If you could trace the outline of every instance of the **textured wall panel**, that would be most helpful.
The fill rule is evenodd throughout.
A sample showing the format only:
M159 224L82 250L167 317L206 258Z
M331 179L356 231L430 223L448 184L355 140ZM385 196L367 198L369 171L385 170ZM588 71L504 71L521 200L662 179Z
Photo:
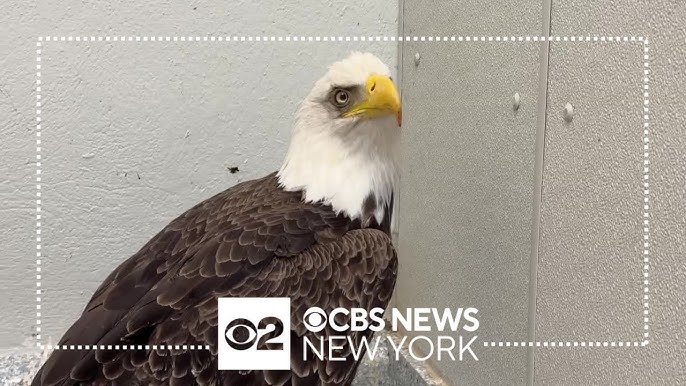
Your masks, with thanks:
M499 0L495 2L488 2L476 0L467 0L458 2L446 0L438 0L418 1L404 0L400 2L403 10L404 35L413 35L440 36L448 35L479 36L515 36L538 35L541 29L542 2L531 0Z
M532 204L533 200L535 125L539 46L534 44L474 43L404 44L403 95L406 120L403 137L405 156L400 202L399 244L400 262L397 298L399 307L446 307L473 306L478 308L481 324L476 351L480 361L453 362L449 360L434 363L440 371L455 384L523 384L526 378L526 351L482 347L482 340L526 340ZM522 108L516 113L512 107L512 95L519 92ZM419 67L415 66L414 53L421 55Z
M540 260L538 300L538 337L582 338L642 340L642 318L640 298L642 287L640 245L641 163L641 47L611 44L589 47L555 44L551 51L550 93L548 115L545 187L546 196L542 245ZM553 1L552 30L553 35L641 35L650 39L650 111L651 131L650 153L651 245L649 346L633 348L552 349L536 351L535 384L682 384L686 382L686 328L683 322L686 279L686 165L685 119L683 115L686 55L686 3L665 0L639 3L630 1ZM579 113L570 126L561 123L560 104L569 100L575 103ZM575 193L563 201L564 190ZM572 234L564 237L562 226Z
M568 43L552 43L548 97L548 107L544 164L538 275L537 340L642 341L642 263L643 145L642 45L638 43ZM563 111L566 102L575 107L572 122L565 122Z
M400 275L397 293L399 306L427 306L450 307L469 305L478 306L481 323L479 344L485 340L526 340L533 203L537 99L539 75L540 45L531 43L442 43L406 43L401 46L404 102L406 121L403 138L405 158L400 200L399 244L400 250ZM457 3L446 1L417 2L403 1L402 34L420 36L501 36L538 35L541 29L542 4L538 1L502 1L497 4L475 1ZM525 384L527 377L527 353L525 349L509 350L478 347L479 362L433 362L449 383L470 385ZM521 97L521 109L513 113L512 98L517 91ZM415 68L414 53L420 53L420 64Z

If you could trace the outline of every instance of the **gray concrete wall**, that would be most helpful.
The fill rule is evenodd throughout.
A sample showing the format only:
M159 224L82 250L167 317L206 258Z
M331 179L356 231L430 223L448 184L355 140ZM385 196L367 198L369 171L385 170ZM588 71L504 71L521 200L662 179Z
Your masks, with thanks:
M482 341L503 342L503 347L480 347L480 362L434 362L437 369L453 384L685 384L686 345L684 323L686 179L683 104L686 11L684 2L576 1L434 3L404 2L404 35L435 36L643 36L649 39L649 89L644 89L644 45L640 42L569 42L534 43L518 42L408 43L401 45L404 104L407 120L404 142L406 159L400 201L400 284L397 296L398 306L474 306L480 309ZM644 105L649 118L648 147L644 149ZM514 347L514 342L538 342L542 348ZM520 93L522 107L513 112L512 94ZM564 112L567 102L574 106L571 122ZM649 105L644 104L644 91L648 91Z
M43 255L42 342L56 342L70 321L77 315L98 283L117 265L178 214L195 203L242 180L253 178L277 169L284 154L296 105L329 64L355 50L371 50L394 68L398 51L396 43L176 42L49 42L42 45L42 204L41 245ZM0 165L1 231L0 285L4 292L0 300L0 348L32 346L36 323L36 185L36 136L35 119L36 41L39 36L262 36L312 36L393 35L397 33L398 2L379 0L360 6L354 1L313 1L289 3L279 1L118 2L9 2L0 15L0 103L2 154ZM240 171L232 175L230 167L238 167Z

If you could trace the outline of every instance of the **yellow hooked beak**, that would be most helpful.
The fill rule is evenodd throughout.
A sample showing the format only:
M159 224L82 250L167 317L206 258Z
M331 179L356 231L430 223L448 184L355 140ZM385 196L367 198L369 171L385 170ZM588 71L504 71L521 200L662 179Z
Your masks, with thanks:
M367 93L367 98L360 103L354 106L348 111L343 114L343 117L361 116L364 118L372 118L387 115L395 115L399 126L401 126L402 120L402 112L399 94L395 85L389 77L377 74L368 77L365 88Z

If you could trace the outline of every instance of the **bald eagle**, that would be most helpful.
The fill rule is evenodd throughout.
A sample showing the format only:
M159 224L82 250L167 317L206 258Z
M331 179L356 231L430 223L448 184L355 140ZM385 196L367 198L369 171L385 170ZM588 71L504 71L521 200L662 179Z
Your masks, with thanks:
M90 345L82 350L54 350L32 381L35 385L350 385L358 365L347 342L341 350L344 361L335 361L310 355L303 360L303 337L311 333L303 325L303 313L310 307L317 306L328 312L338 307L386 308L396 281L397 257L391 242L390 229L394 187L398 179L401 110L399 94L386 65L372 54L355 52L330 66L305 98L296 115L288 152L280 170L264 177L240 183L192 207L172 221L137 252L116 268L96 290L83 312L59 341L59 345ZM218 371L217 362L217 297L291 297L291 370ZM371 336L371 331L347 333L354 343ZM115 349L114 345L146 345L141 349ZM196 345L204 349L184 349L173 345Z

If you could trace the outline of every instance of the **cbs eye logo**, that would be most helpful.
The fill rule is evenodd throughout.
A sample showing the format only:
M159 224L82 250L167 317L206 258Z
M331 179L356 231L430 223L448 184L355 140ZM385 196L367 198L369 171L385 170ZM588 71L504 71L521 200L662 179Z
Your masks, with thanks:
M290 298L218 298L218 370L290 370Z
M322 309L318 307L310 307L305 313L303 317L303 322L308 330L312 332L319 332L323 330L326 326L327 322L327 316L326 312Z

